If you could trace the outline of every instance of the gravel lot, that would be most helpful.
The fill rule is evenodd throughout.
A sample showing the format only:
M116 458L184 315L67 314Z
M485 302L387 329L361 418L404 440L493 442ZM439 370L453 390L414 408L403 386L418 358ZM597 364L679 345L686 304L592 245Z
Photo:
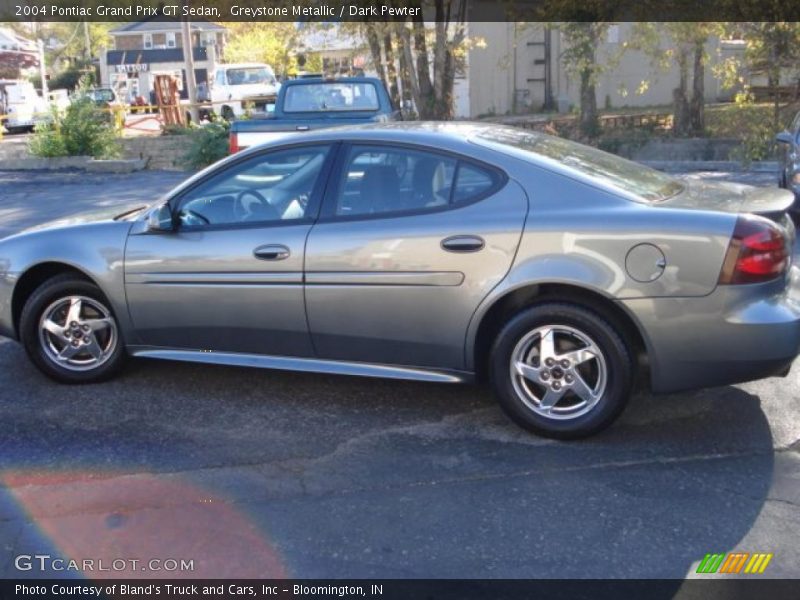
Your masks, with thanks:
M515 578L620 577L679 578L689 576L707 552L774 552L767 576L800 578L800 369L785 378L675 395L637 395L618 424L600 436L579 443L559 443L530 436L506 421L486 389L135 360L114 382L89 386L59 386L35 372L18 345L0 338L0 577L41 576L48 573L16 571L13 558L20 554L48 554L70 558L193 559L194 570L172 576L413 577L511 577ZM182 173L144 172L126 176L88 176L82 173L0 173L0 236L64 214L117 203L151 202L184 178ZM692 174L772 185L771 174ZM136 565L125 574L145 577L165 574Z

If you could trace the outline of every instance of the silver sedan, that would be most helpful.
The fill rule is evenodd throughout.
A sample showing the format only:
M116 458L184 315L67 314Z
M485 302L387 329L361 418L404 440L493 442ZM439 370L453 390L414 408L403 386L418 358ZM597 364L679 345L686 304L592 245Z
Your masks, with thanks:
M119 371L128 356L441 382L489 379L503 410L518 424L542 435L560 438L584 437L608 426L622 411L635 384L660 392L732 383L786 373L800 348L800 310L796 269L791 266L794 227L784 213L794 199L788 191L682 181L595 149L537 133L490 125L405 123L338 129L289 137L233 156L194 176L154 204L119 214L93 214L52 223L0 241L0 334L21 341L35 365L52 378L69 384L105 380Z

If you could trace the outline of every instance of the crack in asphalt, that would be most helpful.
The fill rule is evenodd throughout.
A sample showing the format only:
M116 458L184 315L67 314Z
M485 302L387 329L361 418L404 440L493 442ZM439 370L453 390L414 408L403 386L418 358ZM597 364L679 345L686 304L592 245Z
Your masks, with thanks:
M525 478L553 473L570 473L611 469L625 469L651 465L669 466L695 462L712 461L768 455L768 451L744 451L681 456L663 456L637 460L610 461L581 465L538 468L504 473L489 473L466 476L404 482L400 483L326 490L312 490L301 476L297 483L301 490L290 493L267 494L255 497L251 495L245 498L220 499L218 503L228 505L243 505L272 500L283 500L295 498L314 498L339 497L356 494L449 485L457 485L488 481ZM285 460L278 463L258 463L236 467L231 466L206 468L155 474L156 478L162 476L171 477L187 473L198 473L239 468L254 470L258 476L265 476L255 468L268 466L290 472L285 467ZM132 512L143 510L161 509L207 502L207 498L193 500L179 499L175 502L142 503L128 509ZM75 485L75 480L50 483L13 486L3 485L6 490L24 489L35 490L41 488ZM95 510L81 510L47 513L46 518L65 517L80 514L106 514L109 507ZM734 490L711 488L715 492L732 494L757 502L767 501L782 502L777 499L753 498ZM126 479L140 479L151 474L137 473L90 480L104 483L111 480ZM14 522L18 517L0 517L0 522ZM113 510L127 510L123 507L115 506ZM784 501L793 506L800 506L788 501ZM35 517L29 517L25 521L35 520ZM776 453L786 452L777 449Z

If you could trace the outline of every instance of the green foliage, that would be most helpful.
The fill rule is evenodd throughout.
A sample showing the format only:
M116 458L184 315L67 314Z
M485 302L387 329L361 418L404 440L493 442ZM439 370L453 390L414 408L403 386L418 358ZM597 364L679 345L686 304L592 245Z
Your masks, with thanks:
M183 163L190 168L197 169L204 167L224 158L228 153L229 124L223 120L217 120L198 127L192 127L189 132L189 150L183 158Z
M113 121L108 114L100 110L86 94L78 93L63 114L54 110L47 122L37 126L35 133L30 142L30 150L33 155L45 157L66 156L91 156L95 158L111 158L119 155L120 149Z
M247 62L262 62L270 65L279 76L297 72L297 62L292 50L297 47L299 33L293 22L232 22L226 24L230 31L227 44L225 48L225 58L228 63Z
M775 147L774 138L780 127L775 127L773 119L772 108L769 104L756 104L748 92L737 94L735 103L713 110L707 111L707 127L710 137L731 138L741 140L741 145L735 152L733 158L746 162L769 159L773 157Z
M42 157L54 157L67 156L67 152L64 138L61 134L61 132L55 125L59 117L55 109L52 109L50 120L36 125L35 133L30 140L29 147L31 154Z

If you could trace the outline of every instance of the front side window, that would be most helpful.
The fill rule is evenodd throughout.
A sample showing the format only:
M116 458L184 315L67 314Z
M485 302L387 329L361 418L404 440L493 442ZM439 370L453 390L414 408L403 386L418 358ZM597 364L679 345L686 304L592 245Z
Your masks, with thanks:
M299 220L309 216L307 211L329 149L326 144L281 150L258 156L231 166L187 193L179 203L178 218L181 229L195 229L223 225L288 222Z
M350 149L342 179L337 192L335 212L336 216L357 216L415 212L439 209L474 201L492 190L500 180L500 176L493 171L453 157L417 149L382 146L355 146Z

